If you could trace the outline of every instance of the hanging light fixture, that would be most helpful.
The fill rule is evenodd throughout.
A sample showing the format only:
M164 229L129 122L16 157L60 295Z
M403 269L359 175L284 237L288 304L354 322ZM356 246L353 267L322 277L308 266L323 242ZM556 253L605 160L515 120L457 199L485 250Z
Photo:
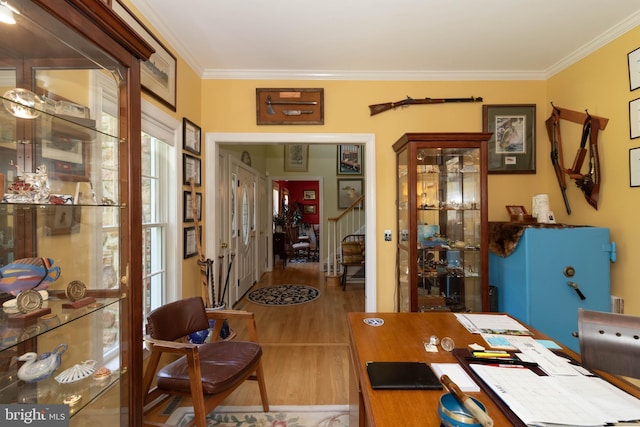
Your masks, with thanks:
M17 24L13 13L20 13L5 1L4 0L0 0L0 22L8 24Z

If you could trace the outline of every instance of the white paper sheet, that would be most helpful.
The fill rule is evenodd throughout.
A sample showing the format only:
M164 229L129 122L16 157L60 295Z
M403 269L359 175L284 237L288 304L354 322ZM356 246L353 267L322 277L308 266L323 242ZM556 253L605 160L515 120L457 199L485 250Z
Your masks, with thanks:
M458 363L431 363L431 367L438 377L439 378L443 375L447 375L463 392L479 392L480 388Z

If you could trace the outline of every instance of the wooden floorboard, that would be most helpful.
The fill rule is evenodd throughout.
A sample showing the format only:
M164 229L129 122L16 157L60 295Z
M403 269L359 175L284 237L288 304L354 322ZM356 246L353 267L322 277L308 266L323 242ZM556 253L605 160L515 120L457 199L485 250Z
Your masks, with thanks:
M319 288L321 296L313 302L292 306L274 307L255 304L244 298L233 308L255 312L259 338L263 348L263 363L270 405L345 405L349 403L349 343L346 313L353 311L364 311L364 283L348 284L344 292L339 285L339 281L327 281L320 263L300 263L288 264L284 270L279 262L272 272L266 273L252 289L279 284L301 284ZM229 406L260 405L260 400L257 383L248 380L222 403ZM232 326L238 334L237 340L247 336L244 328Z

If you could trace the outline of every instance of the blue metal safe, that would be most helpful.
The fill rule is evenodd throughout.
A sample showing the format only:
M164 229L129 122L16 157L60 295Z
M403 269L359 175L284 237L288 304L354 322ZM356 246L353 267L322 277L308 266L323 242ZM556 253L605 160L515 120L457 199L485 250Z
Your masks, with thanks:
M505 312L528 324L575 351L579 353L579 340L571 334L578 331L577 322L578 308L611 312L610 277L610 263L615 261L615 243L610 243L609 229L596 227L556 227L526 227L513 251L506 258L491 251L489 255L489 283L497 288L498 311Z

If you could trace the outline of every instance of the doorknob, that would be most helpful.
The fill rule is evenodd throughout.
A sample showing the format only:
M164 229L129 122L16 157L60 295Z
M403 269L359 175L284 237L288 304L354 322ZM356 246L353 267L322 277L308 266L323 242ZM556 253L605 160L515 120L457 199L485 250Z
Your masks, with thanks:
M228 244L224 242L223 241L220 245L220 248L224 249L228 248Z

